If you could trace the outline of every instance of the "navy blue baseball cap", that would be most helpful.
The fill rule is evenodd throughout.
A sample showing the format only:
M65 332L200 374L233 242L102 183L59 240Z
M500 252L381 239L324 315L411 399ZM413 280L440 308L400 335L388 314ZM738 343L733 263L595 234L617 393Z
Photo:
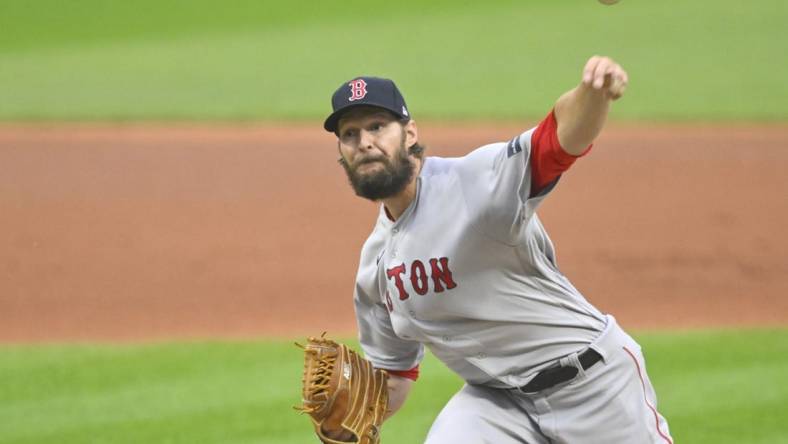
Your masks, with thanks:
M324 127L327 131L336 133L340 117L349 109L360 106L371 106L381 108L389 111L401 119L410 120L410 116L404 98L392 80L375 77L361 76L344 83L334 92L332 99L333 113L325 120Z

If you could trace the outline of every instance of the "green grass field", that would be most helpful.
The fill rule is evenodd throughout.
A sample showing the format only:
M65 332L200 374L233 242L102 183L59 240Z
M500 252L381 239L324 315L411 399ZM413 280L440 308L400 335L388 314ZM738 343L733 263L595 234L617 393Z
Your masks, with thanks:
M302 353L289 342L273 341L238 343L216 342L149 345L96 345L0 346L0 443L265 443L278 444L314 442L308 419L290 408L299 401ZM648 359L649 373L660 397L660 411L669 419L675 440L680 443L706 444L743 443L788 443L788 329L678 333L653 333L636 335ZM460 385L460 381L430 356L422 366L422 375L404 409L384 426L385 443L419 443L443 404Z
M0 3L0 120L142 120L165 119L231 120L248 119L317 119L327 114L330 94L339 83L359 73L395 77L417 118L442 119L509 119L541 117L561 93L577 83L585 59L598 52L618 58L631 74L629 95L615 109L614 118L642 120L723 120L778 121L788 119L788 30L788 2L777 0L746 2L731 0L666 0L655 2L624 0L614 7L602 6L593 0L460 2L403 0L398 2L273 0L144 0L128 2L102 0L38 1L7 0Z

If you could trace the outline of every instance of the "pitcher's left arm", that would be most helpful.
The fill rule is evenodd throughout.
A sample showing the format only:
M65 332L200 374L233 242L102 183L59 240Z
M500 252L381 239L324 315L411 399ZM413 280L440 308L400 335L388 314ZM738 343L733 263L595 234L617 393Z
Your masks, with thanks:
M624 93L628 84L628 74L620 65L609 57L594 56L589 59L584 68L581 82L578 86L562 95L555 104L554 112L557 123L558 140L562 148L570 155L578 156L583 153L599 134L607 118L611 102L621 97Z

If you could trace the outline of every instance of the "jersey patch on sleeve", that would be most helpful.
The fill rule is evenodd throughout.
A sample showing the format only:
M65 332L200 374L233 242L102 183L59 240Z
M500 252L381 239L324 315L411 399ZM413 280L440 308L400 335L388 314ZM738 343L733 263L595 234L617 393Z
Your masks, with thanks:
M507 147L507 158L511 158L514 155L522 152L522 148L520 142L520 136L518 135L508 142Z

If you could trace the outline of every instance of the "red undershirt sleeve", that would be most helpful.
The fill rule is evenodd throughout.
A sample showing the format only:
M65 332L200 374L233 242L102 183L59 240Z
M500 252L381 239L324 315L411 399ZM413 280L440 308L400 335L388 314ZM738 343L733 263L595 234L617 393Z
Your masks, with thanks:
M530 197L536 196L555 180L573 164L577 158L581 157L588 153L593 145L591 145L577 157L566 152L560 145L557 132L557 123L553 109L549 114L542 120L532 134L530 159L532 170L532 179Z
M409 370L386 370L389 374L409 379L416 381L419 375L419 367L418 365L413 368Z

